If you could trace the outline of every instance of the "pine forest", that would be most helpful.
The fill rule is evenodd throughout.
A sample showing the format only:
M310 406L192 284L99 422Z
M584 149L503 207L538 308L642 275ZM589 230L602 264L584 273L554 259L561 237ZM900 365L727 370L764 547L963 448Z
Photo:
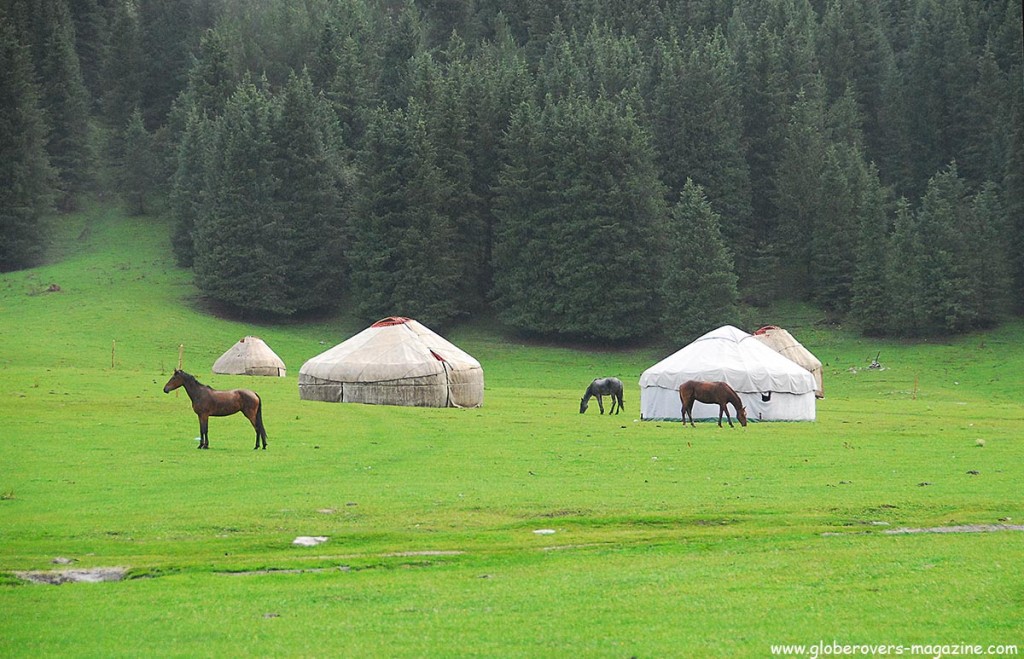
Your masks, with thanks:
M869 335L904 337L947 335L991 327L1024 309L1024 52L1020 0L128 0L0 0L0 272L30 267L44 260L50 237L63 216L94 200L117 204L143 222L170 218L174 255L204 298L247 318L300 318L345 304L362 321L404 314L437 329L489 315L518 332L551 338L624 344L653 337L683 342L773 301L800 301Z

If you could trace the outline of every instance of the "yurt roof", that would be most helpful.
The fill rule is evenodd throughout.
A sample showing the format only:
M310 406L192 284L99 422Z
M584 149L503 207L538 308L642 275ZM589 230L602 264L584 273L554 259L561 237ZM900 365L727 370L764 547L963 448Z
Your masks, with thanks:
M379 321L334 347L307 361L299 372L321 379L342 382L381 382L429 376L443 371L445 362L454 370L480 368L479 361L414 319L399 317L390 317Z
M778 392L803 394L815 391L815 381L810 372L762 343L749 334L732 326L726 325L707 333L648 369L641 375L640 386L674 389L688 379L726 382L739 392Z
M816 397L824 397L823 382L823 369L821 361L798 341L787 330L770 324L755 331L754 337L789 359L810 371L816 380Z
M784 356L809 370L816 368L821 368L822 364L818 358L793 337L791 333L780 327L769 325L756 330L753 336Z
M211 371L220 374L249 375L265 375L284 376L286 369L283 361L260 337L246 336L237 342L215 361Z

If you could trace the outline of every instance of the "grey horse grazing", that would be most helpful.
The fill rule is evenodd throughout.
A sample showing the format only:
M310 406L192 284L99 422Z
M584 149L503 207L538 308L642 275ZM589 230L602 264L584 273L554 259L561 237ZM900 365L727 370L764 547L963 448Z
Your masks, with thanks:
M599 405L600 413L604 415L604 410L602 396L606 395L610 395L612 399L612 405L609 415L619 413L623 406L623 387L622 383L619 379L612 377L594 379L587 389L580 403L580 413L582 414L586 412L588 408L588 402L591 397L596 397ZM616 402L618 406L616 409Z

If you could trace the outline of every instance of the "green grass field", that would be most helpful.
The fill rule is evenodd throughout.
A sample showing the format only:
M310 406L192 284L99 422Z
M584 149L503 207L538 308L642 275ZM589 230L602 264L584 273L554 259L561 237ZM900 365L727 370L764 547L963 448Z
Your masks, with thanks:
M199 303L188 272L174 267L164 223L100 207L65 219L51 265L0 276L0 656L601 656L770 656L773 643L910 644L1024 644L1024 532L890 533L902 528L1024 524L1023 321L989 333L922 343L882 342L815 325L808 309L784 307L758 321L786 326L829 366L816 424L752 423L746 429L638 421L639 374L672 349L588 350L529 344L483 322L445 334L484 364L487 394L480 410L441 410L300 402L296 382L301 363L363 328L345 316L306 323L251 324L220 319ZM253 387L263 397L270 448L254 453L252 430L241 416L210 420L210 451L196 451L198 424L184 393L161 393L184 345L184 367L215 388ZM262 336L289 366L287 379L212 376L211 362L246 333ZM614 374L626 382L626 413L614 417L578 413L578 400L590 378ZM16 577L19 571L127 567L127 579L108 583L33 584ZM296 536L328 536L316 547L293 546ZM880 350L884 371L865 368Z

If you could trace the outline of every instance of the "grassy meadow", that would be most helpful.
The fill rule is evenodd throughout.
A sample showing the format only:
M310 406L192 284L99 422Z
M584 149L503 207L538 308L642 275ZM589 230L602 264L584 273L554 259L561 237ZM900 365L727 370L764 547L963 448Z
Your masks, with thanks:
M344 315L299 323L256 324L224 319L202 306L187 271L175 267L163 221L97 207L64 220L50 265L0 276L0 656L601 656L770 656L772 644L1024 644L1024 532L891 533L897 529L1024 524L1023 321L986 334L916 343L863 339L842 328L819 326L808 309L783 307L755 321L786 326L828 366L817 423L751 423L747 429L639 421L639 373L673 350L662 346L622 350L555 347L522 340L484 322L445 333L485 367L486 391L482 409L440 410L304 402L298 399L297 378L301 363L363 328ZM198 422L183 391L164 395L162 389L181 351L186 369L214 388L253 387L264 400L269 450L253 451L253 432L241 415L210 420L210 451L197 451ZM287 362L287 379L213 376L211 362L246 333L261 336ZM590 378L615 374L626 383L626 413L613 417L578 413L578 402ZM48 585L23 582L17 571L127 567L127 578L119 582ZM296 536L327 536L327 542L311 548L292 545ZM884 369L866 369L877 353Z

